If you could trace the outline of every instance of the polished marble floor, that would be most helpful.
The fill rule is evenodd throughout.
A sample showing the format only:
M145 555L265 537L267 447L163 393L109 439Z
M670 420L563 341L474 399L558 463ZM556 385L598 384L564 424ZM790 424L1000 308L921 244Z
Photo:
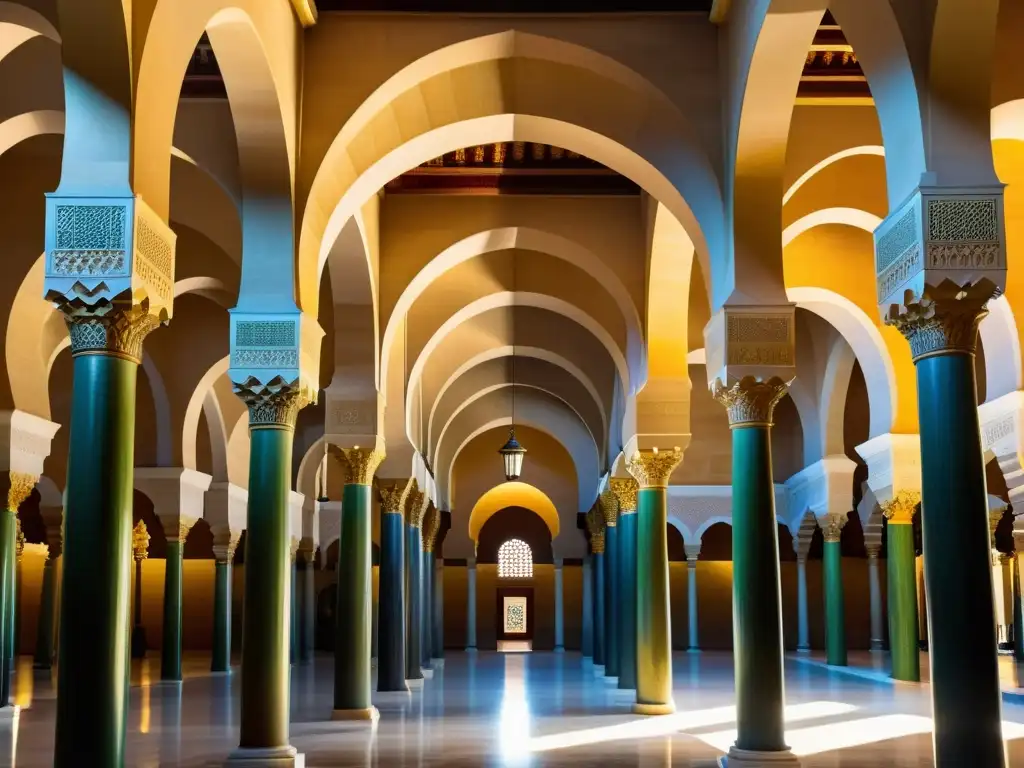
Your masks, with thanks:
M731 656L724 654L677 655L673 663L677 715L644 719L630 714L629 697L604 682L578 654L451 653L424 688L406 696L392 694L376 697L381 719L375 730L361 724L331 723L331 658L319 658L315 664L292 668L292 740L311 768L345 766L650 766L712 766L732 741L734 724ZM788 739L805 768L919 767L931 765L928 686L890 686L787 661ZM154 683L158 659L134 666L126 764L134 767L219 765L237 742L240 676L212 676L205 672L206 658L187 659L185 683L174 685ZM55 703L52 679L32 673L29 657L20 663L16 692L23 709L15 727L0 724L1 763L27 768L51 765ZM1006 703L1003 714L1011 765L1024 765L1024 706Z

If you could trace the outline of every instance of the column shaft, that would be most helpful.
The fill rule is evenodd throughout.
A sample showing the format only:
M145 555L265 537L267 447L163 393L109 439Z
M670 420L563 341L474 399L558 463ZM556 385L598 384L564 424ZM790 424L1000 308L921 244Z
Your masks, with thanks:
M89 765L98 768L124 765L125 720L128 690L134 427L137 362L107 354L80 354L75 356L64 526L63 572L62 576L55 751L55 767Z
M433 631L432 650L434 658L443 659L444 655L444 602L443 598L444 586L444 559L435 552L433 588Z
M759 424L738 426L732 429L733 455L733 595L735 680L737 703L737 749L769 752L786 750L783 716L784 707L783 646L779 559L769 426Z
M699 651L698 618L697 564L697 560L689 560L687 564L688 588L688 650L692 652Z
M605 607L605 554L597 551L593 556L594 602L594 664L603 668L606 662Z
M307 663L313 660L315 653L316 590L315 585L315 571L312 551L303 558L301 610L302 614L300 640L300 662Z
M289 746L289 691L290 551L289 498L294 433L292 429L268 427L250 427L250 479L246 536L241 683L241 749L275 749L286 755L295 753Z
M134 558L133 616L130 643L131 658L144 658L147 650L147 643L144 626L142 622L142 596L143 560L139 558Z
M1001 695L998 671L987 514L987 496L978 417L973 354L952 353L925 357L917 361L922 464L922 519L924 561L938 567L925 567L926 598L929 615L929 651L934 720L935 761L938 768L973 764L998 767L1006 764L1001 729Z
M556 562L554 569L554 614L555 652L564 651L564 623L563 574L561 562Z
M16 512L5 510L0 513L0 655L0 708L8 706L12 693L12 673L8 648L13 649L13 614L16 597L14 579L16 524Z
M211 672L229 672L231 659L232 587L231 581L232 573L232 566L230 561L226 559L216 559L215 565L212 656L211 665Z
M17 654L18 632L18 622L17 615L20 602L19 565L16 554L17 540L17 528L16 526L14 550L11 557L11 565L7 571L8 588L11 599L5 603L4 617L5 631L3 650L4 658L4 668L7 678L8 697L13 693L13 677L15 669L15 658Z
M289 660L291 664L297 663L299 658L299 626L300 618L299 590L298 586L300 577L299 573L300 565L297 553L292 558L289 570L290 594L289 650Z
M618 528L619 548L619 594L618 631L619 669L618 688L625 690L635 690L637 686L637 531L638 516L634 510L619 516Z
M421 642L422 618L422 582L421 577L422 561L422 532L418 526L406 524L406 665L405 674L407 680L423 680L421 661L422 657Z
M169 539L167 543L166 566L164 588L162 645L161 652L161 679L165 681L178 681L182 679L181 665L182 643L182 606L183 552L184 542L179 539Z
M377 713L371 704L372 582L371 493L370 485L347 483L344 489L342 523L338 567L337 605L335 629L335 657L334 710L336 718L343 717L373 719Z
M1024 661L1024 602L1022 602L1021 568L1023 564L1020 553L1016 553L1012 562L1013 596L1014 615L1013 620L1014 648L1014 656L1017 661Z
M381 515L380 544L379 595L377 686L378 691L403 691L407 689L405 681L405 628L404 561L405 525L402 514L398 512L386 512Z
M798 555L798 631L797 651L810 652L809 631L808 599L806 561L806 555Z
M887 526L887 560L890 644L892 667L892 675L895 679L916 682L920 680L917 584L913 524L895 524L891 522Z
M434 557L433 552L423 551L422 556L421 574L422 586L422 600L420 637L421 641L421 668L430 669L432 661L432 620Z
M878 550L868 552L870 608L870 623L871 633L870 646L872 651L881 651L885 647L882 595L880 581Z
M668 713L674 710L672 690L671 627L669 568L667 545L667 489L663 487L641 488L638 493L637 552L644 555L637 558L637 604L636 611L637 665L636 702L641 711Z
M475 563L471 562L467 568L467 651L477 651L476 621L476 570Z
M619 672L618 631L619 606L618 583L618 525L609 525L606 529L606 546L604 558L604 606L605 676L617 679Z
M33 667L40 670L48 670L52 668L54 629L54 610L55 574L54 559L48 556L43 567L40 603L37 626L36 646Z
M588 554L584 559L582 569L582 634L581 649L583 657L593 659L594 651L593 604L592 556Z
M844 594L842 579L842 568L841 545L840 541L825 541L824 546L824 554L823 561L825 589L826 635L826 662L831 665L847 666L847 649L846 644Z

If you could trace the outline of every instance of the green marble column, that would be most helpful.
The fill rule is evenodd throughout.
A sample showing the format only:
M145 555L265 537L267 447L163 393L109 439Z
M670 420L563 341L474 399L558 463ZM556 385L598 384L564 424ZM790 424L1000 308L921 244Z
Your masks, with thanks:
M887 594L892 677L898 680L916 682L920 681L919 623L916 564L913 523L913 516L920 501L920 493L908 491L899 491L889 500L881 505L883 513L887 520Z
M422 667L422 612L423 608L422 565L423 540L421 527L426 509L426 499L423 491L413 490L409 495L406 530L405 553L405 589L406 669L405 673L407 684L411 687L422 686L424 677Z
M790 756L785 740L783 646L780 574L770 434L774 406L786 392L786 384L775 377L765 382L748 377L731 386L716 384L714 397L727 408L732 435L733 551L733 622L735 678L737 709L737 739L729 754L731 758L751 760L760 753L773 753L773 759L789 761Z
M183 558L184 538L188 531L183 531L179 538L169 538L167 542L166 567L164 586L162 644L161 649L161 681L182 681L181 663L182 645L182 600Z
M21 575L21 567L24 539L20 524L20 519L15 516L16 529L15 534L15 548L14 566L9 575L11 582L11 592L13 599L6 604L5 620L7 625L4 650L9 682L9 694L13 692L13 679L16 669L16 660L18 653L18 643L20 635Z
M408 690L405 680L405 625L404 564L405 522L403 516L407 496L411 488L409 482L400 482L380 488L381 502L379 595L377 690L383 692Z
M422 541L423 551L421 565L422 600L420 633L421 645L421 666L425 669L432 668L433 650L433 635L432 620L433 612L434 568L435 560L433 550L434 544L439 527L440 520L438 511L434 505L430 503L424 516L422 526Z
M636 650L637 660L635 713L651 715L670 714L675 708L672 692L672 655L669 568L667 537L667 487L672 473L683 459L680 450L660 451L638 451L629 461L626 467L638 484L637 514L637 545Z
M333 719L376 721L379 714L371 702L372 610L372 589L371 486L374 474L384 457L383 451L370 451L355 448L344 450L349 469L348 481L344 488L339 558L335 642L335 667Z
M617 500L619 508L618 531L618 559L619 609L617 626L619 661L618 689L635 690L637 679L637 530L638 523L637 506L638 484L631 478L612 478L609 485Z
M106 343L120 348L99 350L88 347L96 341L85 331L105 326L76 322L71 329L74 371L64 529L64 546L59 629L56 728L54 763L59 768L85 765L107 768L123 765L128 686L133 478L134 419L137 369L141 356L141 342L151 318L134 317L132 313L117 310L111 315L122 318L137 336L106 327Z
M607 490L600 498L600 507L605 520L604 599L605 676L617 684L620 661L618 647L619 621L619 585L618 552L619 544L617 523L618 519L618 504L613 493Z
M908 332L917 369L922 468L923 549L928 617L930 677L935 726L934 741L936 767L981 765L999 768L1006 764L1001 729L1001 695L997 659L995 620L987 513L987 494L978 416L973 354L978 316L964 318L964 309L958 307L939 319L915 326L917 332Z
M290 580L290 595L291 617L289 629L289 658L291 665L299 662L299 623L300 613L299 592L300 566L298 556L298 540L293 538L291 545L291 561L289 570Z
M33 663L33 668L39 670L50 670L52 666L54 632L55 588L55 557L48 556L43 567L42 580L37 624L36 645Z
M606 543L604 521L596 505L587 515L587 524L590 535L593 608L593 661L596 673L603 673L606 660L605 625L605 559Z
M823 526L824 540L823 559L825 611L826 615L826 659L828 664L838 666L847 666L847 646L846 641L844 591L842 578L841 529L846 520L845 515L828 515Z
M11 666L8 660L8 648L13 646L13 623L7 619L13 616L13 606L15 601L14 584L15 545L16 535L16 518L17 512L16 505L14 510L8 509L0 513L0 655L0 709L9 706L12 692L12 681Z
M242 616L241 721L239 748L229 757L229 761L278 760L283 766L296 757L296 749L289 744L289 633L291 606L289 494L295 421L299 410L307 401L295 391L286 388L280 392L242 393L250 412L250 464L245 557L244 608Z
M232 600L232 565L237 539L231 539L228 545L214 546L215 565L214 602L211 671L217 673L229 673L231 668Z

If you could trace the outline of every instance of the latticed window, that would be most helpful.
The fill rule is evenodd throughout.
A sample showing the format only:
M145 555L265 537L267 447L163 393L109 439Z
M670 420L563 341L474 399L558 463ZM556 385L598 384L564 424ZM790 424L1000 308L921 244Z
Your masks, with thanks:
M532 550L524 541L517 539L511 539L502 544L498 551L498 572L499 578L531 578L533 574Z

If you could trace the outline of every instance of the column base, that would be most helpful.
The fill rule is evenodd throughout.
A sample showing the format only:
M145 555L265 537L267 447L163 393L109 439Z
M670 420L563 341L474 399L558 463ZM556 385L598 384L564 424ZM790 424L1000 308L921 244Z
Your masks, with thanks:
M422 668L423 679L432 679L434 675L434 670L430 668Z
M809 654L811 652L811 648L808 646L798 646L796 650L797 653L805 654Z
M479 650L475 647L467 647L465 650L466 653L471 654L476 654Z
M800 768L800 763L796 756L789 750L781 751L762 751L742 750L733 746L727 756L719 758L719 767L727 768Z
M604 669L605 669L604 665L597 664L593 664L593 671L596 676L604 676Z
M688 648L686 652L689 654L700 654L702 650L698 647L690 647L692 648Z
M434 657L432 660L432 669L440 669L444 667L445 662L443 657Z
M870 646L870 651L875 652L884 652L884 642L880 640L872 640Z
M0 725L3 725L16 722L20 715L20 705L10 704L6 706L0 707Z
M634 703L632 709L634 714L650 716L668 715L675 713L675 707L674 702L670 702L663 704Z
M556 653L565 653L565 648L560 646L554 649L555 654Z
M387 691L379 691L374 694L375 700L384 703L403 703L408 702L411 698L412 692L407 687L401 690Z
M406 684L409 689L419 689L423 688L424 684L424 678L416 678L414 679L406 679Z
M238 748L229 755L225 765L231 768L239 767L244 768L305 768L305 756L297 752L295 747L289 745L281 747L261 748Z
M331 719L334 721L360 721L375 724L379 719L379 713L375 706L359 709L333 709Z
M604 676L604 680L608 685L613 686L617 686L619 677L615 676Z

